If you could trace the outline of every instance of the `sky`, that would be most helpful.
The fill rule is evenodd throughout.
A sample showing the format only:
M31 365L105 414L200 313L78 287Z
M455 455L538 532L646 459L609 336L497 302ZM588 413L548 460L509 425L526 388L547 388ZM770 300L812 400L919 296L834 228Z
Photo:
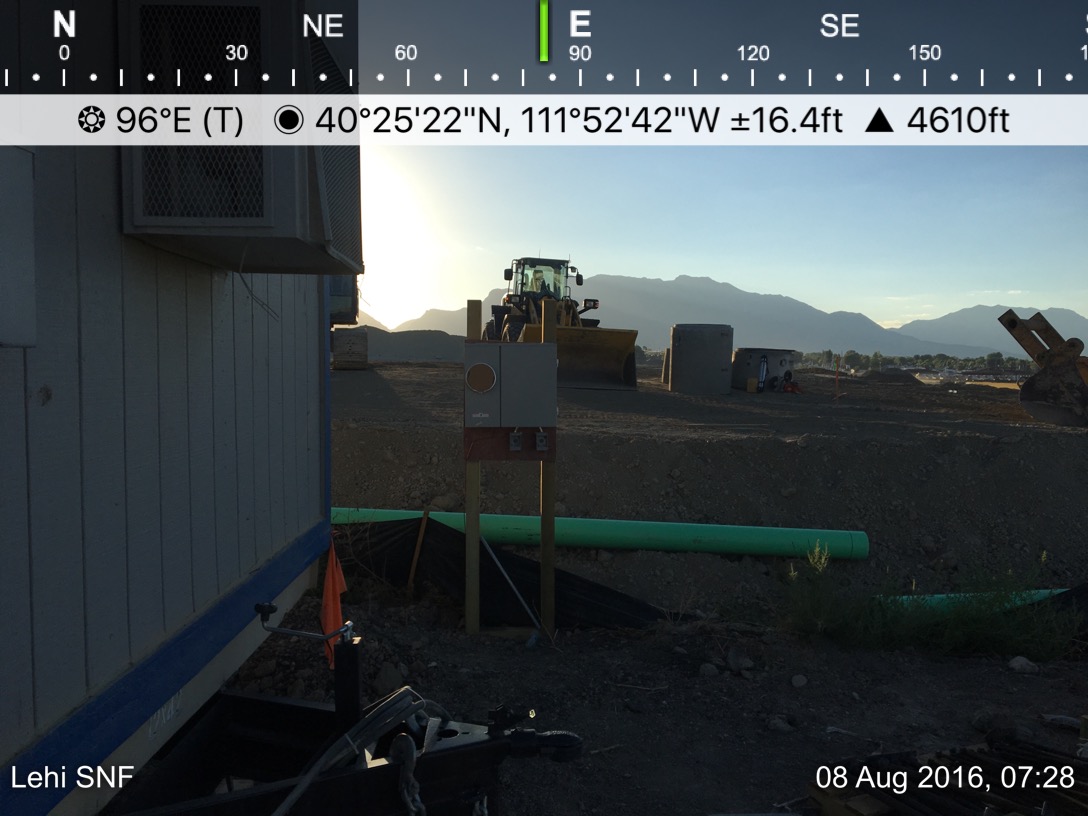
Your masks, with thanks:
M514 257L533 255L569 258L587 277L604 274L672 280L679 275L705 276L752 292L787 295L825 311L859 311L887 328L980 304L1069 308L1088 316L1088 148L484 148L391 148L362 149L362 229L366 273L361 280L362 310L391 328L432 308L457 309L503 285L502 271Z
M753 292L789 295L826 311L857 311L888 327L979 304L1070 308L1088 315L1088 148L815 148L769 147L428 148L386 147L362 151L364 311L391 327L433 308L455 309L504 285L502 271L512 258L529 255L568 257L587 277L608 273L670 280L681 274L710 277ZM533 0L477 0L439 5L429 0L359 0L359 89L368 94L407 92L406 66L411 68L411 92L458 92L455 84L430 85L423 78L472 76L471 93L521 93L518 67L527 69L526 93L694 93L659 80L665 70L708 77L748 71L738 45L765 43L770 56L759 70L786 73L793 83L760 84L759 93L810 93L800 84L811 69L818 93L982 93L965 79L989 72L985 93L996 92L994 76L1046 74L1048 94L1083 93L1085 10L1080 0L1055 0L1042 12L1018 0L920 0L909 3L865 3L857 8L858 37L827 37L821 25L825 9L800 0L688 0L670 5L650 0L551 0L553 54L549 65L538 64L538 3ZM919 42L940 44L940 61L930 61L927 85L911 47ZM591 38L575 37L569 26L572 9L591 9ZM571 45L592 45L592 61L570 62L566 49ZM418 57L398 62L396 44L416 46ZM1004 93L1037 93L1031 82L1001 87ZM575 65L585 69L585 88L575 85ZM1078 81L1050 81L1071 71ZM630 84L636 68L641 69L642 85ZM846 79L825 88L837 71ZM716 94L745 94L741 86Z

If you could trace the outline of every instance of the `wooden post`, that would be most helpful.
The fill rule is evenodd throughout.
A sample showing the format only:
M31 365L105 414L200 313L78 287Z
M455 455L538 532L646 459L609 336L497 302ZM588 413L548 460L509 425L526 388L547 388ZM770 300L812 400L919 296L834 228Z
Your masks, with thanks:
M555 503L556 465L555 461L542 461L540 465L540 506L541 530L540 535L541 547L540 558L541 622L548 636L554 636L556 615L555 600ZM557 323L555 301L544 298L542 318L542 342L556 343L556 327Z
M481 463L477 461L467 461L465 483L465 535L466 539L465 602L465 630L467 634L478 634L480 630L480 517ZM466 342L478 341L481 336L482 302L478 300L470 300L467 304Z
M467 315L466 340L470 341L476 341L481 339L482 331L482 301L476 300L471 300L467 302Z
M407 585L407 595L410 601L414 595L414 579L425 533L426 526L429 515L429 509L424 509L417 538L416 546L413 555L410 568Z

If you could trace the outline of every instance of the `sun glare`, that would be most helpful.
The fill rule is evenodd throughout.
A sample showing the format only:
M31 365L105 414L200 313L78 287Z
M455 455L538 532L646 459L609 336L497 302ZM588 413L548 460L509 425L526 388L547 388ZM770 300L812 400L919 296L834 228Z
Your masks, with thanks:
M416 297L421 287L431 287L429 279L440 269L443 252L439 232L428 211L426 193L402 162L382 149L364 148L361 152L362 233L366 268L360 287L362 297L361 310L390 328L422 314L429 299Z

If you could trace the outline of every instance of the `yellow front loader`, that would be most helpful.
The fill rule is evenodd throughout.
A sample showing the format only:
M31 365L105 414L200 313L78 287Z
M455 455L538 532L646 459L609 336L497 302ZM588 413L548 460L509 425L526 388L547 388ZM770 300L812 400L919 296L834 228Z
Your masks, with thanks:
M599 299L585 299L580 306L570 295L571 278L578 287L583 283L582 274L566 260L527 257L514 260L504 273L509 289L500 305L492 307L492 316L484 328L483 339L511 342L540 342L542 335L541 318L544 300L556 301L557 326L556 335L558 363L558 381L560 386L594 388L637 388L635 345L638 330L601 328L598 320L582 317L586 312L599 308Z

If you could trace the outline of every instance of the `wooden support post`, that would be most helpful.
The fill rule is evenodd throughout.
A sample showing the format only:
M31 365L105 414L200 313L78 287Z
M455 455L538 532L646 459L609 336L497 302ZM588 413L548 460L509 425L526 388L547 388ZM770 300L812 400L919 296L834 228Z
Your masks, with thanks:
M482 301L476 300L471 300L467 302L467 316L466 339L470 341L476 341L481 339L482 333Z
M429 515L429 509L424 509L421 520L415 549L413 555L410 568L407 585L407 595L410 600L414 595L414 580L422 545L424 539L426 526Z
M540 534L541 548L540 557L541 623L548 635L553 636L555 632L556 609L555 604L555 507L556 463L552 461L543 461L540 466L540 504L541 530ZM542 320L542 341L556 343L556 302L544 298Z
M467 634L478 634L480 630L480 516L481 462L469 460L466 464L465 489L465 537L466 541L465 598L465 630ZM466 342L478 341L481 336L482 302L478 300L470 300L467 304Z

